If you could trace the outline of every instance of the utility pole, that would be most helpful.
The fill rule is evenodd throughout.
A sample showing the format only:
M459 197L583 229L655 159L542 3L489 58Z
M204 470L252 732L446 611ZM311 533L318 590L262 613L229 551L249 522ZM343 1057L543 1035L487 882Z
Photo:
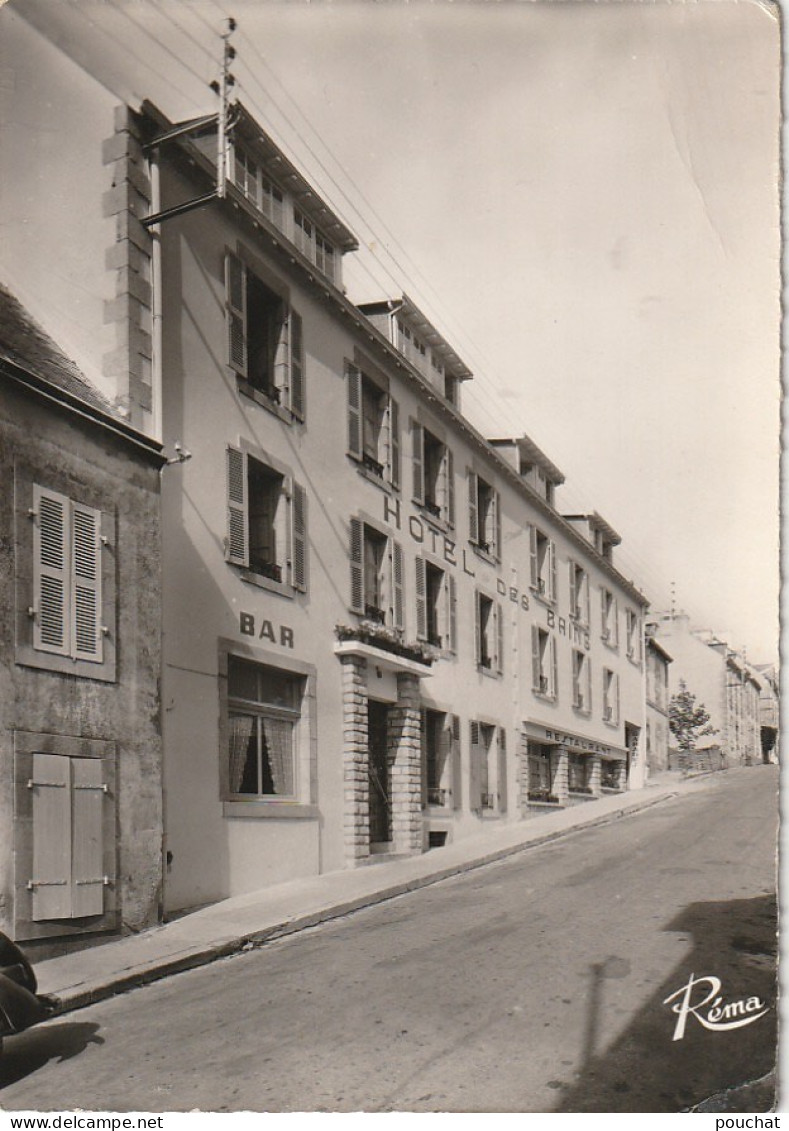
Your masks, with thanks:
M229 96L229 90L235 85L235 78L230 72L229 67L236 54L235 49L230 43L230 38L237 26L234 18L228 18L226 31L222 33L223 45L223 56L222 69L218 92L220 101L217 137L217 196L221 199L225 197L227 176L227 151ZM216 89L215 84L211 87Z

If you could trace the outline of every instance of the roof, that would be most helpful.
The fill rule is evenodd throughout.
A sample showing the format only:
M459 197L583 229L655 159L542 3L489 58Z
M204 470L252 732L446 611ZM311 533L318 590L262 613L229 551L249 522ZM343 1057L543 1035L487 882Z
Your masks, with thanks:
M11 292L0 283L0 358L33 374L48 384L67 393L93 408L117 418L117 413L111 404L89 381L38 324Z
M536 465L542 470L548 480L558 487L565 482L565 477L560 470L536 444L528 435L524 434L520 437L508 438L495 438L488 441L492 446L516 446L523 462Z
M367 315L395 312L400 313L412 330L416 330L430 347L432 352L442 360L453 376L462 381L471 379L473 374L442 335L406 294L397 299L386 299L358 304L358 309Z
M673 662L673 658L661 643L653 636L648 635L646 639L647 647L651 648L657 653L668 663Z
M584 521L588 522L590 529L598 531L613 545L620 545L622 540L621 537L602 517L597 511L586 514L581 514L563 515L569 521Z

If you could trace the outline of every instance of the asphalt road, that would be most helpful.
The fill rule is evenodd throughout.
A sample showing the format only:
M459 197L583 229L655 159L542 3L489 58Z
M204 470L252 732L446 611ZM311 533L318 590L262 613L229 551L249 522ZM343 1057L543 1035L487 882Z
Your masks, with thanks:
M685 1110L713 1094L765 1075L775 1061L775 867L778 769L760 766L715 776L703 792L688 794L607 826L583 832L201 969L188 972L70 1015L8 1040L0 1065L0 1105L6 1110L374 1111L665 1112ZM722 1003L759 998L769 1011L739 1029L706 1029L698 1019L713 1005L688 1016L683 1039L672 1040L678 1018L664 1002L693 976L720 978ZM697 984L691 1005L705 997L711 983Z

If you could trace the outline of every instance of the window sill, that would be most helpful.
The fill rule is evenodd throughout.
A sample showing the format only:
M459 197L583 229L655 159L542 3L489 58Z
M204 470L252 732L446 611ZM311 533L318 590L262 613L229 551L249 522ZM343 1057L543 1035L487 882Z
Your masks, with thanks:
M619 720L611 719L603 719L604 724L610 729L615 731L619 731Z
M492 554L473 542L469 542L475 555L483 561L495 567L498 563L498 559Z
M481 664L477 664L477 670L480 675L494 679L499 679L502 677L503 673L496 670L491 667L487 667Z
M569 789L568 794L569 798L575 801L581 802L592 801L598 798L596 794L585 792L587 791Z
M413 498L411 503L419 510L420 514L428 524L445 534L451 534L454 530L454 524L450 523L448 519L442 516L437 516L424 504Z
M275 593L288 599L293 599L294 594L290 586L285 582L278 582L254 571L242 567L239 571L239 575L243 581L270 592Z
M538 689L532 688L532 693L535 698L546 703L555 704L558 700L556 693L544 692Z
M592 713L591 708L587 708L583 707L573 704L573 712L578 716L586 718L590 718Z
M293 424L297 419L292 412L256 388L245 380L236 374L238 392L243 395L288 425Z
M561 810L565 806L560 802L551 802L535 800L528 800L527 803L528 808L533 808L539 810Z
M263 819L285 819L314 820L318 818L319 814L318 806L305 804L289 800L264 800L256 798L241 800L223 800L223 817Z
M534 599L538 601L544 606L551 609L555 608L557 604L556 598L551 596L548 594L540 591L533 586L530 586L530 592Z
M610 651L619 654L619 642L601 635L600 639L604 646Z

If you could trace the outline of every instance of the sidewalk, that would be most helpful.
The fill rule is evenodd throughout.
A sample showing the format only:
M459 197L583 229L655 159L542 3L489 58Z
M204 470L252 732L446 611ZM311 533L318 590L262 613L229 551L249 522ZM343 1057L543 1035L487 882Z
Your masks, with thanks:
M614 795L492 830L482 835L414 857L293 881L244 895L229 898L142 933L35 964L40 992L56 994L62 1000L62 1012L78 1009L128 989L203 964L456 875L579 830L603 824L636 813L675 796L708 786L710 777L681 780L674 775L665 775L636 792Z

